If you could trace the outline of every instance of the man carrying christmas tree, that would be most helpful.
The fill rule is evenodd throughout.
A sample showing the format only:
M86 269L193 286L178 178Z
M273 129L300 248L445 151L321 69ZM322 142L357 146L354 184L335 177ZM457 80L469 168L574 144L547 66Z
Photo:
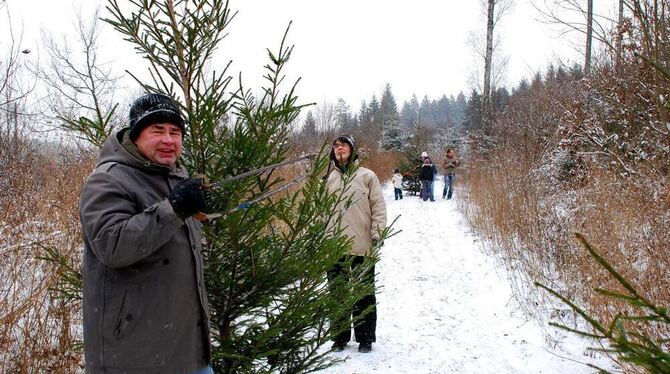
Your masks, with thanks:
M203 261L201 253L201 224L191 216L206 209L202 179L190 179L178 160L181 154L185 125L180 111L171 98L160 94L148 94L136 99L130 110L129 126L110 136L103 147L95 170L85 183L80 198L80 213L85 247L83 270L83 313L84 349L87 373L211 373L208 322L208 305L203 276Z
M327 176L327 187L329 192L336 193L343 191L345 201L350 198L350 206L340 205L342 217L341 223L344 230L344 234L353 240L351 249L347 258L343 258L340 264L329 271L328 277L330 282L347 277L350 270L347 266L354 268L363 264L366 256L370 256L372 249L377 247L381 232L386 226L386 208L378 177L370 170L357 165L357 156L354 138L349 135L343 133L334 140L330 154L331 163L336 167L331 169ZM357 320L354 327L355 339L359 344L359 352L366 353L371 351L372 343L376 341L376 298L374 292L374 283L375 269L373 264L365 275L365 280L371 287L373 291L356 302L353 308L353 318ZM351 316L342 321L337 321L339 333L336 337L332 349L336 351L342 351L350 340L351 334ZM368 308L373 308L359 320L356 319ZM345 187L345 181L350 177L349 185Z

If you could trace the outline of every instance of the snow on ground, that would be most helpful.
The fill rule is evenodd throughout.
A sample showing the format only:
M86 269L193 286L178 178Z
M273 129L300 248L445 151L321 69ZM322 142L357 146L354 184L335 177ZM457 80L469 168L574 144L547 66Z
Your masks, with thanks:
M358 344L352 341L343 352L331 353L334 357L346 360L318 373L322 374L409 373L415 374L436 373L590 373L595 371L581 363L592 359L582 355L589 343L571 335L566 335L561 343L563 351L552 351L546 346L543 328L533 321L523 317L512 305L511 291L502 268L482 252L475 237L467 228L453 200L441 199L442 182L437 181L435 187L436 202L423 202L416 196L408 196L395 202L392 188L388 183L384 187L384 194L387 205L389 222L399 215L395 228L403 231L387 241L382 249L380 262L377 266L378 306L377 340L370 354L357 353ZM598 365L607 368L607 363L601 360ZM456 189L454 199L460 198Z

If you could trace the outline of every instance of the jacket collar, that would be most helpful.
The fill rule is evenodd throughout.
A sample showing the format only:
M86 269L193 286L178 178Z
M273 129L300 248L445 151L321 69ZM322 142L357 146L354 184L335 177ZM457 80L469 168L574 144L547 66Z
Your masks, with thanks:
M344 165L339 164L337 161L331 161L331 165L328 167L331 168L334 164L335 168L333 168L337 170L342 174L348 174L354 172L357 168L359 164L359 160L357 159L355 160L350 162Z

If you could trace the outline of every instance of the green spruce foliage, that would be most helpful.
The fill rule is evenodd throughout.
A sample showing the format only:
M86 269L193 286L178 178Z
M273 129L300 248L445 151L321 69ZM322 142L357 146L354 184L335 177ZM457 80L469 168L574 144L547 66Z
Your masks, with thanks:
M398 168L403 177L402 188L411 195L416 195L421 191L420 174L422 162L419 156L422 151L417 146L411 145L404 149L403 156L399 163Z
M338 194L327 194L323 180L328 162L328 150L318 155L307 171L299 165L291 169L274 170L234 181L211 190L212 210L228 213L205 224L206 250L206 279L210 303L214 369L218 373L304 373L328 366L333 362L322 347L337 331L329 328L328 321L348 314L356 300L373 290L362 284L362 276L376 260L375 255L351 274L352 282L327 285L326 273L350 248L351 242L342 235L336 207L349 204ZM269 62L266 66L266 84L257 98L239 82L239 88L231 90L226 64L219 70L211 59L232 17L226 0L164 0L154 1L130 0L131 7L120 7L116 0L110 0L108 8L112 15L107 21L149 62L153 83L138 81L147 91L167 93L180 102L189 125L184 148L185 164L192 173L203 173L213 182L285 160L290 153L287 139L291 124L302 110L294 93L295 84L285 92L282 84L284 68L293 50L285 45L286 34L277 53L268 50ZM303 174L307 177L301 187L247 204L281 186L292 178Z
M400 127L400 115L398 111L396 102L391 90L391 85L387 83L383 92L380 107L380 113L381 127L383 132L381 148L385 150L402 150L404 147L406 142Z
M647 298L607 262L589 242L580 234L576 234L577 238L588 252L609 274L621 287L621 291L597 288L595 291L609 298L625 301L630 307L630 311L618 313L612 321L606 323L599 320L558 292L540 283L534 283L566 304L587 322L590 327L590 331L572 328L559 323L550 323L552 325L577 334L598 340L609 348L594 348L594 350L606 352L614 355L622 362L651 373L670 373L670 355L667 336L652 336L646 331L667 331L670 323L667 307L658 306L654 301ZM606 370L590 365L604 373L609 373Z
M465 109L465 118L464 127L468 130L476 130L481 128L482 124L482 114L481 110L482 104L482 97L477 91L473 89L470 96Z

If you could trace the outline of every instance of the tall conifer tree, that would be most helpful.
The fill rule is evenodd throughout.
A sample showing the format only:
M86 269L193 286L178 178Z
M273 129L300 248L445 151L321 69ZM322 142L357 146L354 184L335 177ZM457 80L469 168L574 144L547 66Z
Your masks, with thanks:
M382 129L381 127L380 104L376 96L374 93L367 106L366 115L367 122L360 122L360 130L364 138L368 140L370 145L372 145L377 148L380 146L381 140L381 133Z
M351 134L355 132L355 119L348 104L341 98L339 98L335 106L336 125L339 127L340 132L347 133Z
M482 125L482 96L475 90L473 90L467 104L465 111L465 127L469 130L473 130L480 129Z
M323 350L318 350L335 331L330 331L327 320L349 313L355 301L372 290L358 282L327 287L324 274L348 251L350 243L341 233L338 215L333 214L337 205L344 203L338 195L327 194L322 179L328 161L326 152L317 157L302 188L264 200L264 195L279 187L285 181L277 172L272 171L231 182L211 191L213 209L226 214L205 225L206 246L206 279L210 301L213 365L216 373L303 373L327 366L331 360ZM277 53L267 51L270 61L266 66L266 84L259 98L241 86L234 90L229 89L231 78L227 73L227 65L211 64L212 55L227 30L231 14L226 0L159 0L155 1L129 0L130 6L121 8L116 0L109 0L110 22L149 63L153 82L138 81L146 91L168 93L180 103L188 123L184 156L185 165L193 173L204 173L213 181L282 161L291 153L286 139L291 125L301 110L291 86L285 93L282 87L283 69L293 51L283 41ZM361 266L352 278L357 281L369 267ZM299 174L304 172L298 168L282 175ZM222 70L211 70L215 66L225 66Z
M320 143L318 139L319 137L315 119L312 110L308 111L301 130L301 135L304 140L310 144L318 144Z
M395 99L392 93L390 84L387 83L383 92L380 107L380 111L382 134L382 149L389 150L393 149L398 150L402 149L404 142L403 135L400 126L400 117Z

